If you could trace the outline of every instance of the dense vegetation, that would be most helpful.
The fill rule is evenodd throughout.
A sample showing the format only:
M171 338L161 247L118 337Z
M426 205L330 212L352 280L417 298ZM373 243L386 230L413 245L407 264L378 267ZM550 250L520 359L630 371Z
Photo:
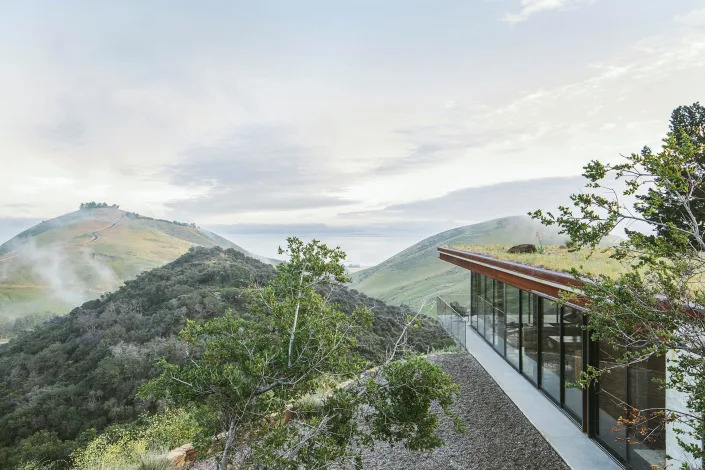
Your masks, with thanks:
M186 319L204 320L220 316L229 308L238 315L248 307L242 290L252 284L266 284L272 279L275 269L232 249L216 248L193 248L174 262L142 274L116 291L84 304L66 316L56 318L0 347L0 468L11 468L26 460L63 460L77 447L92 439L96 432L111 424L135 420L142 412L156 410L160 404L136 397L139 385L158 374L154 361L161 357L177 364L184 360L185 350L175 336L186 324ZM358 304L368 307L374 314L373 327L359 334L357 349L363 357L376 361L382 360L389 345L397 337L404 311L397 307L391 307L355 291L340 289L333 293L333 299L345 313L351 313ZM450 341L437 324L427 320L410 333L409 344L419 350L447 346Z
M47 312L43 313L35 313L26 315L18 318L10 319L0 318L0 343L6 342L10 339L15 337L24 332L30 331L54 316L52 313Z
M231 312L199 324L190 320L179 336L189 352L189 360L182 365L161 361L162 375L142 388L143 395L161 397L187 409L201 411L195 421L202 431L195 442L204 454L217 453L217 470L256 468L290 469L321 468L361 459L362 449L383 442L425 452L444 444L437 432L439 421L433 407L438 406L446 416L455 417L449 408L460 391L448 374L424 357L406 349L405 332L414 327L418 315L409 315L399 338L376 369L354 352L357 338L371 327L373 316L369 309L360 306L347 314L327 295L350 281L342 263L346 255L340 248L331 248L316 240L306 243L295 237L289 237L286 249L278 250L287 260L278 265L273 279L266 287L253 286L243 292L243 297L250 299L247 313L236 315ZM320 397L314 406L305 405L314 394Z
M105 202L99 203L92 201L91 202L81 203L79 207L80 210L85 210L101 208L111 208L118 209L119 205L115 204L109 205Z

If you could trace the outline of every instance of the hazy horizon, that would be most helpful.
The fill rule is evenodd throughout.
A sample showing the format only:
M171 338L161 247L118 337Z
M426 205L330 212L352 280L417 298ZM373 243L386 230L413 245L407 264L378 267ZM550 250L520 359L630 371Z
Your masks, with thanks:
M82 201L105 201L146 215L218 228L236 242L254 251L285 233L349 241L352 262L374 262L393 254L401 244L450 228L539 208L553 208L582 186L578 176L589 159L613 161L646 145L658 148L673 108L698 101L705 78L705 9L698 0L674 2L623 0L484 0L472 2L358 2L347 4L316 1L207 2L16 2L3 5L0 17L0 143L4 169L0 174L0 239L8 238L34 223L75 210Z

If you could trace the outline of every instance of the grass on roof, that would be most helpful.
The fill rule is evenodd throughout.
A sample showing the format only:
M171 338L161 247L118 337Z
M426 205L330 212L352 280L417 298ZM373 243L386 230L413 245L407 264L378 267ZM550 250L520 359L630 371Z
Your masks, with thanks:
M594 250L584 249L577 251L571 251L567 248L555 245L544 246L544 252L515 254L506 252L511 246L493 245L451 245L450 248L480 253L499 259L517 262L532 266L539 267L555 271L568 272L575 268L582 274L590 276L603 275L614 279L628 270L628 266L621 262L610 257L614 252L614 248L598 248Z

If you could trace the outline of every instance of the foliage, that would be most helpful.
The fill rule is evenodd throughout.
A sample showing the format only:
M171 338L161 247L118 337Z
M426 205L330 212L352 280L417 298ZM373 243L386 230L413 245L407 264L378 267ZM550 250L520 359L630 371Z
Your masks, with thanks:
M81 203L79 207L80 210L87 210L99 208L112 208L116 209L120 206L116 204L109 205L105 202L99 203L92 201L91 202Z
M246 312L248 302L242 288L252 284L266 285L274 275L274 269L233 249L193 248L174 262L141 274L116 291L84 304L66 316L53 318L30 333L23 333L0 348L0 468L12 468L36 458L31 445L43 438L42 430L53 433L51 459L64 460L78 447L94 437L89 430L101 431L111 424L132 422L146 411L157 411L159 402L137 398L136 393L140 385L160 372L154 365L156 358L163 357L170 362L181 363L187 359L184 348L176 336L189 319L201 322L221 316L229 308L235 316ZM356 306L363 304L375 312L375 318L371 329L359 333L356 349L362 356L377 363L384 360L386 350L398 336L405 311L397 307L392 307L348 289L340 289L331 293L331 299L350 315ZM447 345L449 340L439 325L429 320L422 322L419 328L409 332L409 345L419 351Z
M438 419L430 409L431 403L438 403L446 415L458 388L439 367L417 356L398 362L391 361L403 348L402 340L409 325L404 326L400 340L393 345L384 364L366 380L359 377L369 365L354 350L357 335L372 326L372 312L361 306L347 314L331 301L330 293L348 281L343 263L345 255L339 248L332 249L315 240L306 244L297 238L288 238L288 249L279 251L289 259L278 266L273 281L265 287L253 286L242 294L251 299L247 312L238 316L230 312L201 324L189 320L181 335L190 360L181 365L161 360L162 375L143 388L143 394L171 399L183 406L198 404L211 409L220 419L201 438L207 449L213 446L213 439L219 440L219 470L226 470L233 459L237 468L321 468L336 460L351 456L350 446L355 444L370 445L378 439L393 443L402 442L412 450L428 450L443 444L437 435ZM331 378L341 381L352 381L323 399L320 407L308 407L307 412L294 413L294 423L288 422L286 409L293 402L298 402L314 393ZM369 424L363 429L359 424L360 417Z
M152 416L143 416L138 421L124 425L112 425L85 447L75 452L72 456L72 467L76 470L89 470L97 468L117 468L158 466L163 464L163 460L160 456L160 451L173 448L193 440L200 430L194 417L182 409L167 409Z
M15 337L24 332L33 330L35 328L55 316L54 314L47 312L45 313L34 313L25 315L17 318L11 319L0 318L0 343Z
M705 109L696 103L678 108L672 113L670 129L659 152L655 153L647 147L615 165L594 161L586 165L584 174L592 191L570 195L574 207L561 206L558 215L536 211L532 215L548 225L557 224L578 247L592 248L620 224L626 224L627 239L617 246L612 257L625 263L626 271L617 277L593 276L581 291L591 312L589 325L593 339L610 343L626 351L620 361L625 364L639 363L653 355L664 356L669 352L668 381L663 385L686 394L688 411L670 409L665 419L682 423L680 436L702 443L705 436L705 317L705 291L703 283L705 268L704 210L705 160ZM611 198L599 191L608 175L624 181L627 187L620 196L616 191ZM680 437L681 444L698 459L705 455L701 445L692 445ZM628 229L635 222L646 224L654 231L646 234ZM635 195L637 201L633 208L627 206L623 199ZM597 378L603 371L592 371L586 379Z

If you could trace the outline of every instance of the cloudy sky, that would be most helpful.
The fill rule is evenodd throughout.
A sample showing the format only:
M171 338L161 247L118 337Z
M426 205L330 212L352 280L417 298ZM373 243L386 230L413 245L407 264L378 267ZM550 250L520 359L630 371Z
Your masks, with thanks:
M38 220L69 212L86 200L106 201L146 215L189 221L214 229L252 250L271 255L285 233L349 242L353 262L374 263L422 237L454 226L558 204L579 184L582 165L594 158L613 161L646 145L658 146L673 107L705 99L705 6L701 0L647 0L279 1L202 1L38 2L0 2L0 242Z

